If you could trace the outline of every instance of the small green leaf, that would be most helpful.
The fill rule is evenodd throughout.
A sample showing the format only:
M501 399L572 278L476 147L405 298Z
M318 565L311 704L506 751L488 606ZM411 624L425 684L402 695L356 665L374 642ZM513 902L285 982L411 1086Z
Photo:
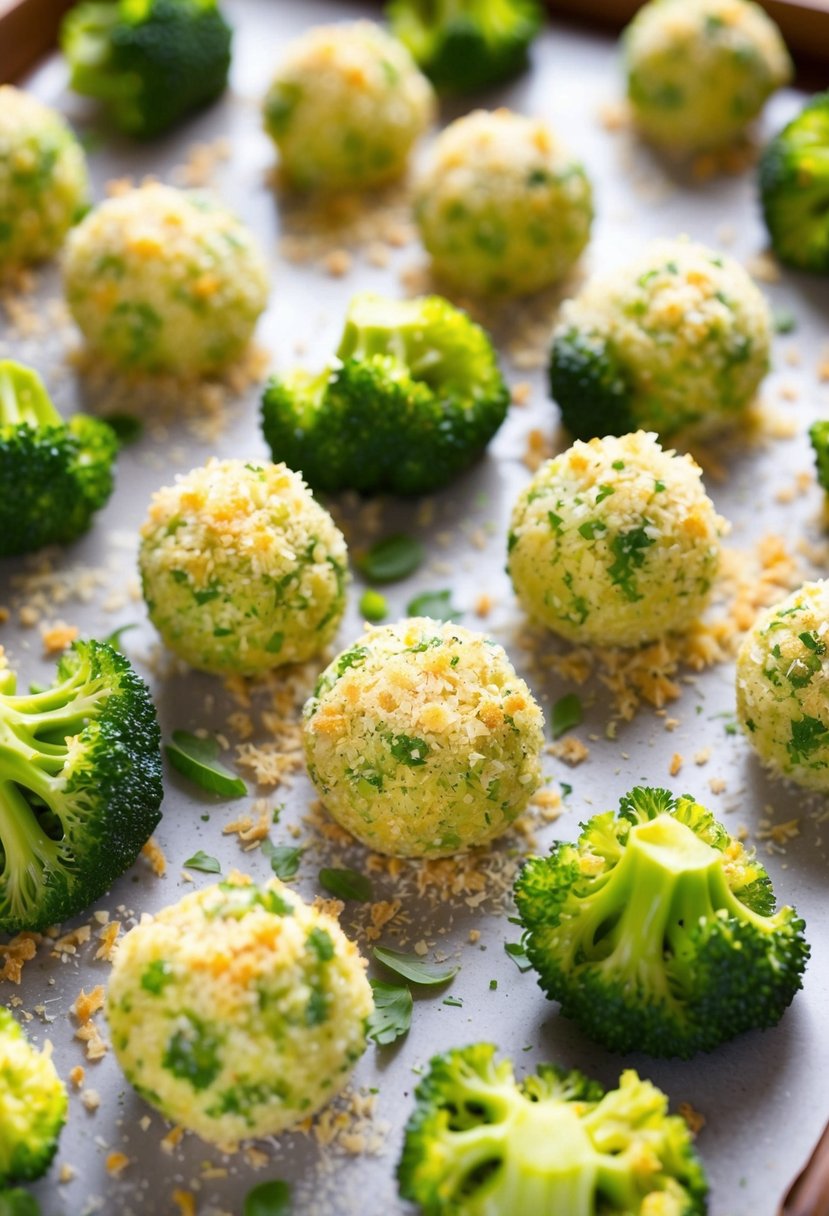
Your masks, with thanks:
M303 848L287 846L276 846L266 837L261 843L261 850L270 862L272 871L276 877L284 880L294 877L298 871L303 851Z
M206 873L221 873L221 865L218 859L199 850L191 857L183 863L184 867L199 871Z
M432 592L425 592L413 598L407 606L407 615L414 617L428 617L437 621L448 622L459 621L463 615L461 611L452 606L451 601L452 592L447 590Z
M509 942L504 944L505 951L522 973L531 969L532 965L527 956L526 951L522 943Z
M773 319L775 333L782 335L786 335L794 332L797 326L797 322L793 313L787 309L779 309L774 312Z
M104 415L103 419L114 431L120 447L122 448L136 442L143 435L144 425L141 419L132 414L116 412L108 415Z
M443 999L442 1004L446 1006L462 1008L463 1006L463 999L454 996L450 996Z
M260 1184L250 1190L245 1197L243 1207L243 1216L288 1216L290 1211L291 1191L289 1184L281 1180L272 1180Z
M408 987L391 984L378 980L370 979L375 1007L367 1020L367 1038L380 1046L389 1045L407 1033L410 1027L413 1007L413 998Z
M551 727L553 739L557 739L567 731L581 724L583 717L583 711L581 701L577 694L571 693L557 700L553 706L552 712Z
M174 768L205 790L230 798L241 797L247 794L247 787L244 781L216 759L220 750L218 743L211 737L203 738L184 731L173 731L171 743L165 746L165 754Z
M383 621L388 613L388 604L385 596L375 590L368 590L363 593L359 602L359 610L362 617L371 623L377 623Z
M319 872L319 880L324 889L341 899L362 902L370 901L373 897L373 889L370 880L365 876L351 869L323 868Z
M374 958L388 969L413 983L428 986L440 985L446 983L454 977L460 969L458 966L438 967L424 961L415 955L410 955L379 946L373 949Z
M559 783L561 794L562 799L566 799L572 792L573 787L570 783L564 782Z
M108 645L120 653L124 653L121 644L121 638L124 633L137 628L136 623L128 623L119 627L102 640L104 644Z
M417 540L402 533L384 538L369 549L356 563L359 570L370 582L387 583L401 580L409 576L421 565L425 558L424 546Z
M265 647L266 652L277 654L282 650L284 639L284 632L274 632L266 644Z

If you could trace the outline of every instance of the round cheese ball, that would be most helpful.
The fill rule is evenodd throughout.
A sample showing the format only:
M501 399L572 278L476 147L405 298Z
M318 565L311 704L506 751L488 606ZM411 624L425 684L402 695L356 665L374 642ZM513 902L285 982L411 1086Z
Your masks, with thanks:
M539 784L543 717L525 682L517 676L504 650L487 638L452 623L442 623L426 618L414 618L369 630L325 669L304 711L304 741L309 774L331 816L371 849L394 856L441 857L481 844L502 833L525 808Z
M219 674L255 675L279 665L303 661L319 653L335 634L344 610L348 576L346 542L327 511L316 502L300 476L282 464L213 459L154 494L141 534L139 565L149 616L168 647L193 667Z
M736 417L752 400L770 365L771 315L765 298L739 263L700 244L680 239L654 241L633 261L611 273L591 279L576 298L565 302L552 340L551 386L566 428L578 438L625 433L641 427L667 436L684 428L711 430Z
M405 170L411 147L429 125L435 112L434 90L403 45L370 20L315 27L290 44L264 101L265 128L279 149L281 171L289 185L301 189L359 189L375 186L400 176Z
M104 201L73 231L67 245L63 279L68 305L90 348L120 367L194 375L219 371L242 353L253 333L258 318L268 303L268 281L265 263L254 238L238 220L208 196L151 183Z
M792 76L792 65L778 27L758 4L745 0L652 0L640 9L623 36L628 95L636 124L649 140L670 150L683 153L713 149L731 143L759 113L768 97Z
M60 248L69 229L87 210L90 196L85 157L79 142L61 116L35 98L9 85L0 87L0 271L50 257Z
M520 602L530 616L570 641L592 645L635 646L686 628L699 616L709 597L719 558L719 538L725 526L701 485L701 471L690 456L662 450L654 434L639 433L580 442L542 466L520 496L513 511L508 546L508 570Z
M766 766L807 788L829 792L829 581L823 580L805 584L784 600L761 613L738 652L736 675L737 715L751 745Z
M501 109L494 112L477 111L452 122L437 139L428 165L416 188L415 216L435 274L457 289L478 294L522 294L534 292L561 279L587 245L593 215L591 186L582 166L566 151L544 123Z
M188 895L131 930L119 945L108 986L106 1008L113 1048L126 1077L142 1097L173 1122L198 1133L203 1139L229 1149L245 1138L274 1135L292 1127L324 1105L344 1084L365 1047L365 1021L374 1006L363 959L332 918L310 907L276 878L259 887L240 875Z

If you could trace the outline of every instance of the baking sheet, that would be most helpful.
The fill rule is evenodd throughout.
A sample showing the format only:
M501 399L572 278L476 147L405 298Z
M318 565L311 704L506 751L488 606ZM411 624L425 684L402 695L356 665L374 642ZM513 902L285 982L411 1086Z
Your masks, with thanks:
M110 1053L98 1064L87 1061L68 1009L80 990L107 981L108 963L94 959L98 934L73 954L43 943L18 986L0 983L0 1000L22 1002L35 1041L51 1040L62 1076L81 1063L101 1105L91 1114L74 1088L56 1165L35 1189L47 1216L178 1212L188 1191L200 1216L240 1212L248 1188L271 1177L292 1181L296 1214L383 1216L411 1210L397 1199L393 1169L418 1072L434 1051L489 1038L523 1070L549 1058L612 1083L629 1064L706 1118L698 1143L712 1182L712 1216L770 1215L829 1115L826 1011L829 994L825 801L766 779L743 740L725 733L722 714L733 710L733 666L725 664L682 682L680 699L667 708L676 728L647 708L607 738L612 713L608 691L596 680L580 688L586 722L573 733L591 752L575 769L547 754L545 774L572 787L557 823L532 822L539 849L576 834L579 821L609 806L636 783L664 784L706 800L733 831L744 825L761 850L781 902L794 902L806 919L813 953L803 990L774 1032L752 1033L687 1063L613 1057L586 1039L543 998L532 973L520 974L502 947L518 933L506 920L504 884L522 841L510 835L474 866L487 877L482 898L474 889L441 901L438 887L416 894L417 867L406 865L401 880L373 874L376 898L402 904L379 940L457 959L462 969L450 988L416 996L412 1030L396 1047L368 1050L355 1072L350 1090L312 1130L257 1144L256 1152L225 1157L191 1135L161 1147L169 1127L130 1090ZM39 366L64 413L95 403L144 413L146 434L120 457L116 492L90 535L65 552L1 565L0 602L12 612L0 635L23 684L48 676L38 626L59 618L96 637L133 623L123 645L153 689L164 730L205 728L223 731L237 703L218 680L164 664L135 589L135 540L151 491L212 455L267 455L258 427L258 389L250 386L226 406L190 394L173 413L147 395L88 385L65 360L78 338L61 317L57 274L45 268L25 309L2 317L0 352ZM269 180L273 149L259 127L258 104L283 45L308 25L373 11L345 4L227 0L237 34L230 95L177 133L143 148L100 133L85 102L65 92L65 71L57 55L30 77L29 88L64 112L86 136L97 198L109 178L150 174L176 181L195 141L229 140L230 159L214 164L211 184L260 236L273 270L272 302L257 335L276 367L323 363L337 339L346 302L359 287L395 294L424 282L418 242L406 242L405 211L395 193L361 220L350 272L339 278L348 230L310 237L306 204L278 205ZM597 216L585 270L617 265L652 237L682 232L750 260L766 245L751 174L678 181L623 132L606 130L598 114L619 93L614 46L607 37L555 21L537 43L532 73L483 99L547 118L584 161L595 185ZM417 504L384 502L371 513L345 508L353 548L370 541L373 527L420 534L429 545L429 561L417 575L387 591L394 619L418 591L450 588L467 625L490 630L524 669L545 710L574 686L525 662L521 618L504 572L506 523L517 491L531 476L523 460L533 430L552 445L557 427L538 353L556 302L548 298L494 316L508 380L532 385L528 404L513 408L487 459L435 499L431 520ZM806 428L813 417L829 415L829 385L817 377L829 333L829 291L815 278L788 274L764 286L774 308L792 311L797 331L775 341L775 369L762 390L768 411L794 426L795 436L718 453L728 477L706 482L719 511L734 523L730 545L748 551L769 531L820 545L822 496L811 480ZM161 879L142 861L95 906L125 925L213 880L204 874L182 878L181 863L199 848L262 880L270 873L267 859L221 829L251 810L252 800L223 804L167 770L159 840L169 865ZM304 821L314 793L301 772L288 787L249 789L283 811L271 839L308 845L295 887L309 899L320 893L316 871L324 863L368 867L365 850L334 845ZM771 132L796 111L801 99L789 90L767 108L764 131ZM346 645L360 631L357 582L338 641ZM769 824L794 820L799 833L779 846L761 838ZM367 949L367 909L342 919ZM41 604L40 622L24 627L19 614L23 604ZM123 1152L130 1162L116 1178L105 1165L110 1152ZM253 695L257 712L271 704L277 681ZM309 255L302 265L280 258L278 246L287 236L289 252ZM483 591L494 601L485 621L473 611ZM680 775L668 776L675 752L686 758ZM444 121L468 108L456 102L442 111ZM701 766L691 759L708 748L712 757ZM268 742L260 715L255 742Z

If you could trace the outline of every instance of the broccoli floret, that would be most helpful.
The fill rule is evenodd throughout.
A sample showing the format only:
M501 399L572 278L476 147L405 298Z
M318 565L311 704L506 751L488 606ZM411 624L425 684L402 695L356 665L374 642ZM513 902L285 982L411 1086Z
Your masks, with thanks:
M759 165L759 186L764 215L775 253L782 261L795 268L825 274L829 273L829 90L814 97L795 118L782 129L766 148Z
M496 1062L492 1044L479 1043L435 1057L416 1091L417 1105L407 1125L398 1173L401 1195L419 1204L428 1216L514 1216L547 1213L558 1216L640 1216L694 1216L705 1212L706 1178L683 1119L667 1114L667 1098L659 1089L630 1070L623 1072L617 1089L607 1091L575 1070L568 1072L547 1063L521 1082L516 1082L510 1061Z
M213 0L94 0L75 7L66 17L61 32L61 45L70 65L70 85L76 92L102 100L116 126L127 134L143 138L152 137L175 125L181 118L218 98L226 87L230 63L232 30Z
M809 431L810 440L814 451L817 470L817 479L820 486L829 494L829 421L818 421L812 425Z
M485 331L460 310L438 296L396 302L364 292L352 300L334 363L315 377L301 370L269 382L263 400L263 430L275 458L302 472L313 489L334 492L347 488L366 493L389 492L404 495L426 493L443 486L474 461L504 420L509 399L492 344Z
M0 1191L0 1216L41 1216L41 1209L36 1198L20 1187L7 1190Z
M468 93L488 87L515 75L527 66L529 46L540 31L543 19L542 8L533 0L393 0L385 9L392 33L407 46L416 62L439 90L445 93Z
M631 410L632 389L606 341L598 335L586 335L575 327L555 336L551 354L550 375L551 392L559 407L563 424L574 438L587 441L596 436L623 435L638 429Z
M113 487L112 467L118 448L117 436L105 422L79 413L65 423L52 404L37 373L11 360L0 361L0 557L29 552L51 543L70 543L89 528L93 515L108 499Z
M37 1179L47 1170L55 1154L59 1135L67 1114L67 1092L56 1071L48 1048L40 1053L31 1045L11 1013L5 1007L0 1007L0 1149L0 1187L13 1183ZM16 1206L9 1206L9 1212L26 1212L22 1199Z
M101 895L134 861L159 820L162 794L159 727L149 692L124 656L102 642L78 642L60 659L54 686L28 695L15 695L15 675L9 670L0 671L0 931L38 930L79 912Z
M810 952L803 936L804 923L790 906L774 912L774 896L767 872L705 809L688 796L674 797L666 790L639 787L621 799L619 814L601 813L586 823L576 845L558 842L548 858L530 860L517 880L515 893L527 954L548 997L560 1001L562 1013L612 1051L642 1050L658 1056L687 1056L710 1049L745 1030L776 1025L798 988Z

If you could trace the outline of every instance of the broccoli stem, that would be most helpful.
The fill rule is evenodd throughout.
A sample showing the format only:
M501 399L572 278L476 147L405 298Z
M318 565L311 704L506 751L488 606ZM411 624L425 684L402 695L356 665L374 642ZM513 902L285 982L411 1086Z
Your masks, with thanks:
M0 842L3 865L0 874L6 886L5 902L15 915L25 915L26 911L39 896L44 870L54 867L60 847L46 836L28 802L12 779L0 779Z
M2 360L0 364L0 426L18 426L24 424L37 428L63 425L63 420L51 401L41 379L34 370L22 366L10 360Z
M77 21L73 27L71 63L71 87L77 91L104 101L117 99L134 89L134 82L125 78L123 74L109 71L112 52L112 33L121 20L120 5L111 0L107 3L90 3L83 6L83 21Z

